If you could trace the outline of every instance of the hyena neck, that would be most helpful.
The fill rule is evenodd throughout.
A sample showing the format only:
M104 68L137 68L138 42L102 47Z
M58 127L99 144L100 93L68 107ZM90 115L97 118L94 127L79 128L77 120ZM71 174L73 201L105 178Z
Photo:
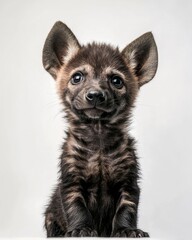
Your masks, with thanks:
M111 124L110 122L98 121L95 120L83 122L84 121L77 121L69 123L68 133L68 137L70 138L74 138L75 142L76 140L79 145L79 143L90 144L93 146L98 147L96 146L105 147L110 147L117 143L119 144L120 142L128 140L128 129L127 122L125 119L118 123L119 124L115 123Z

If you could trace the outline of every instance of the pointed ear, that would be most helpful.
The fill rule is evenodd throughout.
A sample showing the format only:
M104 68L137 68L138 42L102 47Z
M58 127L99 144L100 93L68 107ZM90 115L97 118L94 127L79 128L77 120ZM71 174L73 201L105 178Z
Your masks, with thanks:
M69 28L63 23L59 21L54 24L54 25L51 30L46 39L43 50L43 65L46 70L52 75L54 79L56 79L58 71L61 67L64 64L73 56L77 53L80 48L80 45L75 36Z
M129 68L136 77L137 77L139 86L141 86L146 83L150 81L155 75L157 69L158 61L158 56L157 47L152 33L150 32L144 34L135 40L126 47L125 48L122 52L123 57L125 60Z

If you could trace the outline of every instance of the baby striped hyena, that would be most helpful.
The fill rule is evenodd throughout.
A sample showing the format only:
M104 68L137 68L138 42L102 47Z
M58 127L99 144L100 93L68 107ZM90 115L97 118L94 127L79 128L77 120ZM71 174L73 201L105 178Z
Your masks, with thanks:
M156 45L152 33L146 33L125 47L122 51L109 45L93 43L85 46L80 44L70 29L61 22L56 22L46 40L43 51L43 65L56 81L58 93L63 103L69 126L66 139L63 145L60 164L60 176L57 187L54 192L45 213L45 225L48 237L71 237L88 236L121 237L149 237L148 233L142 231L137 228L137 213L140 191L138 186L139 168L134 146L134 139L130 137L128 131L129 119L139 88L153 78L156 72L158 58Z

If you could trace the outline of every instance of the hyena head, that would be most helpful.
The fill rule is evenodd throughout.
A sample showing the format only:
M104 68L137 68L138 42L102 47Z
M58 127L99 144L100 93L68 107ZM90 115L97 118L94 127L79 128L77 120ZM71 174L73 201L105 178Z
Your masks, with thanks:
M56 81L59 94L64 104L68 116L74 119L99 120L116 121L127 117L136 97L139 87L150 81L154 76L156 72L158 58L156 45L152 33L146 33L128 45L122 51L109 45L92 43L82 47L72 32L66 25L61 22L56 22L49 34L46 40L43 51L43 64L45 68L53 77Z

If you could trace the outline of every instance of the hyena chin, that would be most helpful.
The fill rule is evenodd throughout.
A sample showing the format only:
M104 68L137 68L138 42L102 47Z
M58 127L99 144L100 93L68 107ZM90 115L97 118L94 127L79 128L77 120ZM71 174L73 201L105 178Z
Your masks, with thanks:
M134 146L134 140L128 134L129 117L139 88L153 78L156 72L158 58L156 45L152 33L148 32L141 36L125 47L122 51L107 44L100 44L94 43L82 46L68 27L61 22L56 22L46 40L43 51L43 66L55 79L59 95L63 103L69 125L66 141L63 145L60 163L60 175L58 183L45 213L45 226L47 233L47 237L73 237L92 236L115 237L149 237L148 233L137 228L137 212L140 192L138 184L139 168Z

